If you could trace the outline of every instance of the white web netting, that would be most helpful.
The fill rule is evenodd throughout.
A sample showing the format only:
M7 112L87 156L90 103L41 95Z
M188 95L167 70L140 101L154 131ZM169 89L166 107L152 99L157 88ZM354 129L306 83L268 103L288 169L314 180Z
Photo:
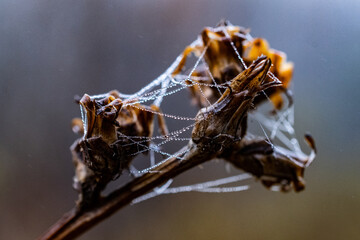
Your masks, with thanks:
M138 170L134 166L130 166L130 171L135 177L152 171L161 164L175 157L181 160L181 151L175 155L170 152L168 145L175 142L183 142L183 146L191 140L191 131L195 124L196 118L191 116L183 116L179 114L157 111L147 106L151 105L161 108L162 103L169 97L176 94L182 94L181 104L188 101L189 92L181 93L189 89L192 91L196 88L197 95L205 108L214 103L214 100L209 98L208 92L212 89L220 95L228 88L228 82L219 83L211 71L211 67L204 58L211 42L205 45L204 40L200 37L193 42L188 47L194 51L180 54L165 72L134 94L127 94L119 93L120 98L123 100L122 108L132 108L142 111L150 112L158 117L177 123L166 126L172 128L164 134L157 134L158 131L154 131L155 134L151 136L130 136L122 133L122 137L129 140L129 145L137 145L139 150L131 155L136 155L140 153L148 153L149 163L148 167ZM290 106L281 110L275 109L273 114L268 113L273 109L250 111L248 120L257 123L258 129L261 133L273 147L287 156L290 151L300 156L304 155L296 138L293 126L294 122L294 107ZM193 191L215 193L244 191L248 189L249 185L243 185L227 187L223 185L238 183L251 177L251 175L243 173L243 174L213 180L197 184L177 187L171 187L173 181L169 180L166 184L143 196L134 200L133 204L137 203L162 194L169 194ZM229 27L217 27L222 31L225 40L229 41L234 54L236 55L239 66L246 70L246 64L238 50L236 45L230 36ZM181 67L179 72L179 67L190 54L195 59L194 64L189 68ZM249 33L243 34L239 33L245 42L252 42L253 40ZM106 94L90 96L93 99L100 99L106 96ZM246 135L251 137L253 133L250 128ZM274 140L281 144L281 146L273 144ZM176 111L177 106L173 106L173 111ZM203 75L193 73L204 72ZM267 97L269 102L271 103L271 99ZM311 163L313 156L311 159L307 164Z

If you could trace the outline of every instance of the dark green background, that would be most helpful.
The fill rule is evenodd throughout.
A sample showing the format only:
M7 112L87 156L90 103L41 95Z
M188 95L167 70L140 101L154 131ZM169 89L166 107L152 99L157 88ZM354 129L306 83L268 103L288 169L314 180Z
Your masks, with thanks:
M77 137L70 130L70 120L79 115L79 110L72 100L74 95L102 93L115 88L126 93L134 92L163 72L188 43L194 40L204 26L213 26L222 18L228 18L232 23L252 28L252 35L267 38L272 47L283 50L294 63L295 125L299 139L308 130L315 137L319 152L315 161L306 172L307 189L303 192L283 194L268 191L257 183L251 183L251 189L246 192L223 194L188 193L170 196L162 196L124 209L88 232L80 239L311 239L359 239L360 231L360 127L359 92L360 60L360 1L339 1L234 1L159 1L70 1L0 0L0 239L35 239L75 203L76 193L71 189L73 168L68 148ZM223 164L216 163L188 173L178 179L177 183L193 183L203 179L212 179L226 174ZM181 101L172 100L166 107L189 117L188 105Z

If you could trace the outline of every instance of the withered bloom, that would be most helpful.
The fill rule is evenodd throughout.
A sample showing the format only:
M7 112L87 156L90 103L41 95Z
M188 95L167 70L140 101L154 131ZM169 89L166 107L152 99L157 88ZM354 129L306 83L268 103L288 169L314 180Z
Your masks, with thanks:
M187 47L184 51L183 58L178 67L174 72L174 75L178 74L185 65L186 59L192 52L199 57L204 53L204 60L206 64L200 66L194 71L193 76L200 77L205 77L209 80L202 81L202 83L223 85L230 81L260 56L265 55L273 62L265 82L271 82L275 78L279 79L282 84L276 87L267 89L264 93L260 93L254 103L256 104L261 102L269 97L272 101L276 109L280 109L283 105L283 100L281 94L284 91L289 97L288 89L292 77L293 69L293 64L286 61L286 53L270 48L268 43L265 39L259 38L252 38L248 29L233 25L227 21L221 21L216 28L207 27L203 30L196 44ZM194 80L188 82L194 102L201 107L209 105L201 92L205 93L205 97L215 102L220 96L222 92L215 88L204 85L191 84Z
M137 107L123 107L123 102L119 97L116 91L112 91L107 94L95 98L85 94L79 102L82 115L82 122L78 119L73 119L73 129L79 133L83 133L83 137L76 141L71 148L73 155L73 160L76 167L76 173L74 181L74 188L80 192L80 199L79 204L84 205L94 204L100 196L101 192L109 182L115 179L121 174L124 169L128 169L130 163L139 151L143 150L149 146L149 141L140 144L135 144L137 140L132 137L151 137L153 133L153 126L154 112L160 110L155 106L148 107L137 104L133 104ZM162 118L159 122L164 124Z
M270 87L273 87L281 83L276 80L266 84L265 79L271 66L271 60L263 56L252 63L249 68L243 71L231 81L231 83L229 87L217 101L211 107L201 109L197 116L197 123L194 128L192 136L194 143L205 137L211 139L222 135L229 136L233 136L234 140L241 140L246 133L247 127L247 114L252 105L254 99L258 93Z
M306 167L311 163L315 156L316 149L314 143L308 145L313 149L309 156L299 153L295 153L278 146L275 147L265 139L257 138L253 139L249 138L229 146L228 150L222 153L221 157L232 164L236 167L252 174L261 180L264 185L269 188L279 186L281 191L286 192L292 189L298 192L305 188L304 173ZM310 135L305 137L312 139Z

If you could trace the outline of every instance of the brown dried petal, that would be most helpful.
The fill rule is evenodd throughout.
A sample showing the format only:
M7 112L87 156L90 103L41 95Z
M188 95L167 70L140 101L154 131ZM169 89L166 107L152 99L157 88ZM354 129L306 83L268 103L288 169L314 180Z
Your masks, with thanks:
M273 65L270 70L282 83L282 88L273 88L265 92L268 97L269 96L275 107L275 108L280 109L283 105L283 101L281 93L289 87L291 80L293 72L293 64L286 61L286 55L285 53L271 48L266 40L261 38L256 38L244 44L243 49L244 54L242 56L245 62L248 64L255 60L259 55L265 55L269 57L272 61ZM266 97L260 97L256 100L259 102L266 99ZM266 81L272 81L269 77Z
M100 137L109 144L113 143L117 140L115 120L122 106L122 103L120 99L116 99L111 95L102 99L96 100L85 94L80 101L80 105L82 106L84 127L84 138Z

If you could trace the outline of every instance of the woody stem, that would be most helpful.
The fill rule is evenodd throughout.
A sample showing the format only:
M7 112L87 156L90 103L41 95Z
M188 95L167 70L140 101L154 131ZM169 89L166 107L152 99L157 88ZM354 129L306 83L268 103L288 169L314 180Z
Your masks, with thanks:
M49 230L39 239L44 240L72 239L80 235L92 227L113 214L118 210L126 206L138 197L150 191L154 188L163 184L185 171L214 158L217 152L206 149L207 151L202 147L201 148L190 141L189 145L180 150L175 156L162 163L151 171L133 180L124 186L102 199L97 206L87 209L79 211L75 208L66 213L59 221L49 228Z

